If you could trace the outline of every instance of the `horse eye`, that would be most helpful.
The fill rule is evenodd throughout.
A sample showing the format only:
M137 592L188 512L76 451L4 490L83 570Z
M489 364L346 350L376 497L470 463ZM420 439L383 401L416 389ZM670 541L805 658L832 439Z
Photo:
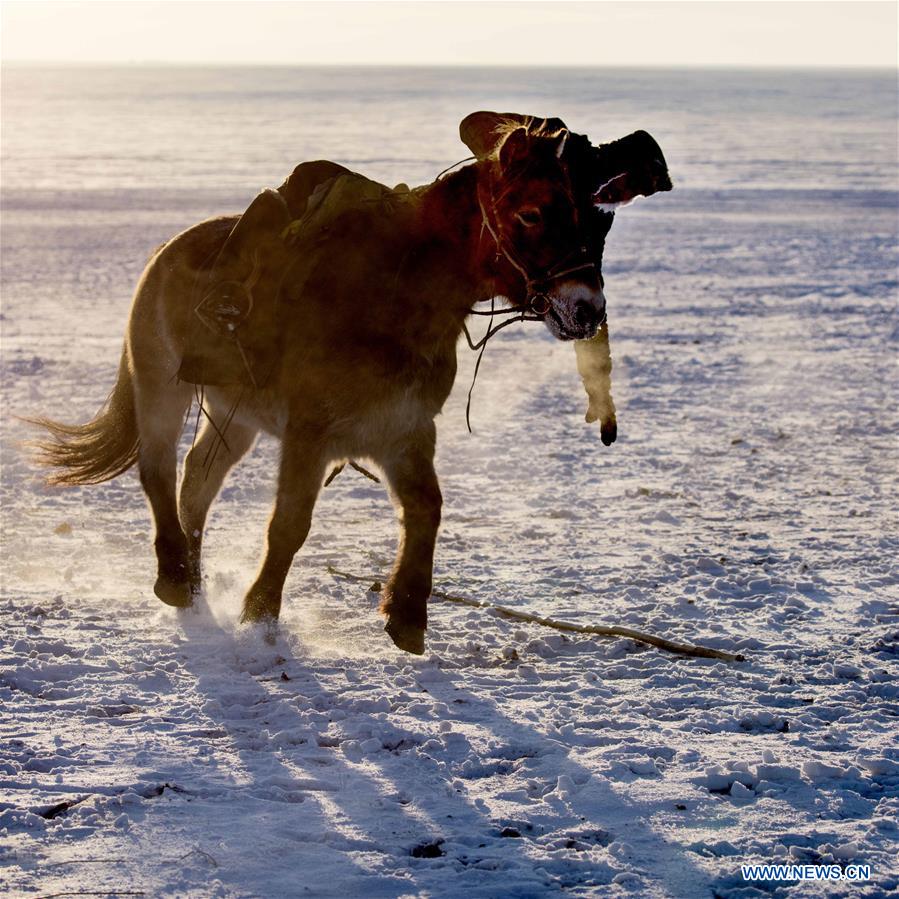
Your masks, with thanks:
M519 221L526 227L531 227L539 224L541 220L541 213L539 209L535 208L530 208L519 211L516 215Z

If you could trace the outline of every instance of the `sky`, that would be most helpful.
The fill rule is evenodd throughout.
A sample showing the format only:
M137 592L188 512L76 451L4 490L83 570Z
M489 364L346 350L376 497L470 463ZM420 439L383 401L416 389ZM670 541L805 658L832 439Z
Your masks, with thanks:
M897 2L738 2L514 2L265 2L193 2L167 2L4 0L0 6L0 46L4 62L273 64L682 66L686 65L820 67L897 67Z

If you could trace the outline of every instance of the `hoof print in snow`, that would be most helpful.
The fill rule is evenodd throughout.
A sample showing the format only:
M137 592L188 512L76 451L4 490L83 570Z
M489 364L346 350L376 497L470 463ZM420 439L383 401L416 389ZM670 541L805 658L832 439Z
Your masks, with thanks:
M162 784L145 789L136 791L141 796L146 799L162 796L167 790L177 793L184 794L189 792L188 790L175 784L166 782Z
M47 820L52 820L64 815L74 806L84 801L87 797L82 797L77 799L61 801L38 813L43 818Z
M738 726L745 732L756 734L775 732L782 733L788 733L790 729L789 719L778 717L767 711L762 711L742 717Z
M606 847L613 841L610 833L601 829L593 829L579 832L573 831L568 832L565 837L553 843L552 848L557 849L561 848L583 852L597 847Z
M438 858L444 856L445 852L441 847L444 842L443 838L434 841L421 843L410 850L410 855L414 858L422 858L427 859Z

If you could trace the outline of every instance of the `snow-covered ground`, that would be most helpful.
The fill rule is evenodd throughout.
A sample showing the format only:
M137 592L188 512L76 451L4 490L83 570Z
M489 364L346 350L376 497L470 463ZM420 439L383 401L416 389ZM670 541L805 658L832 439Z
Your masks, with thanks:
M616 623L742 652L742 664L676 657L623 640L582 639L434 600L426 656L400 654L382 631L375 593L329 572L328 565L376 581L390 565L395 539L392 510L381 487L347 471L323 492L309 538L288 579L282 637L273 648L236 624L241 598L257 566L273 490L277 446L265 439L230 479L213 513L207 545L208 607L179 615L154 599L150 522L133 472L104 486L66 492L42 487L19 444L29 433L13 416L41 414L77 421L92 415L113 381L130 292L150 248L206 214L239 208L256 185L253 154L240 156L248 192L119 185L29 189L16 174L4 177L2 388L3 578L0 617L0 892L10 895L70 894L81 890L169 896L756 896L884 896L899 890L899 592L897 588L896 183L877 179L849 152L833 160L819 133L822 188L778 189L775 181L812 179L782 146L756 150L761 183L717 188L670 118L657 135L668 152L678 190L621 211L608 242L606 268L620 437L610 449L585 422L573 351L533 324L490 343L475 392L472 437L463 418L473 360L462 350L458 385L439 423L439 470L446 501L435 580L439 589L581 623ZM871 865L867 884L747 885L739 865L754 861ZM825 134L861 140L865 124L833 117ZM381 178L403 162L390 146L383 162L357 166ZM4 144L12 173L25 171L28 157ZM867 140L868 163L896 152ZM41 148L41 153L77 168L79 156ZM505 108L547 109L511 93ZM406 166L440 170L422 152ZM828 171L857 173L842 189ZM751 110L773 135L777 122Z

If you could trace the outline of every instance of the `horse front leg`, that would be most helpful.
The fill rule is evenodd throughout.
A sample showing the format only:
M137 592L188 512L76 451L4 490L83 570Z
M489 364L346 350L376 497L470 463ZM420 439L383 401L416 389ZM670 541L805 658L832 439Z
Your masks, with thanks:
M385 630L398 647L410 653L420 654L424 652L424 636L427 625L427 601L431 593L434 550L441 517L442 497L433 464L435 445L435 430L432 424L426 431L417 434L392 457L384 461L384 469L397 510L400 526L400 536L396 561L383 593L381 610L387 619Z
M241 621L267 623L272 637L280 611L283 586L294 557L306 539L311 523L313 508L324 477L325 459L320 440L297 428L289 426L282 441L282 452L276 503L269 525L266 554L258 576L245 597Z

